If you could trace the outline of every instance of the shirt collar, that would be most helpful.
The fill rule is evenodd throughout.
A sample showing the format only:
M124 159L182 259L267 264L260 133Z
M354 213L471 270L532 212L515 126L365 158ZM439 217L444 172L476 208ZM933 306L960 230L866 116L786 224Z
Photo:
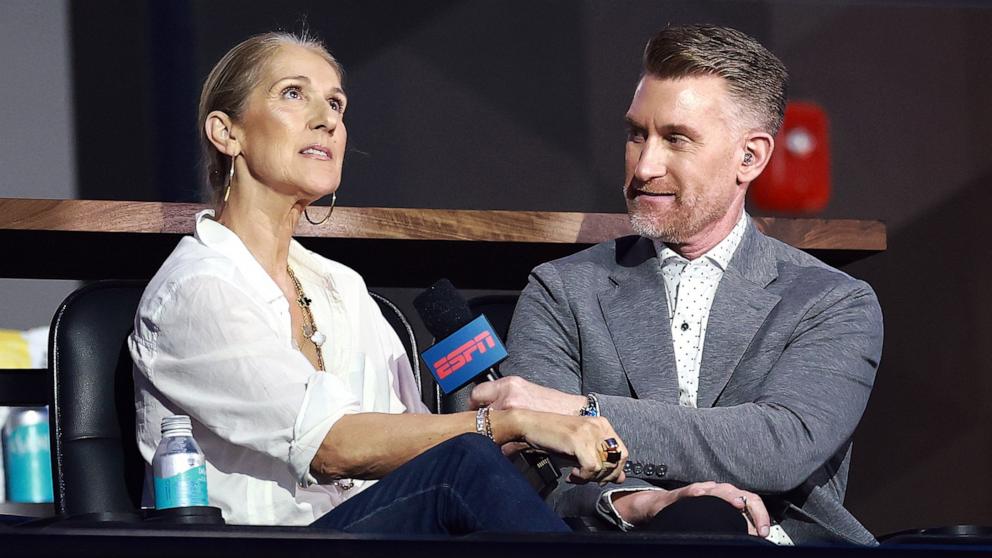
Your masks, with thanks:
M731 232L716 245L701 256L700 261L704 258L719 267L722 272L726 270L745 232L748 220L748 214L742 211L741 215ZM686 262L688 261L661 241L655 240L654 244L662 267L678 262Z
M285 301L285 296L279 287L265 271L241 240L235 233L214 219L214 212L211 208L196 213L194 234L195 238L204 245L220 253L234 262L238 269L251 284L255 288L259 290L267 303L272 303L280 300Z

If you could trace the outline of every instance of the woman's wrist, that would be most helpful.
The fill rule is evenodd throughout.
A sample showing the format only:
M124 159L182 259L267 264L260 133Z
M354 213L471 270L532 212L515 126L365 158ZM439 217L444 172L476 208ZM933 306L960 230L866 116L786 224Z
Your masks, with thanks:
M490 418L494 441L501 445L510 442L523 439L521 424L521 411L515 410L490 410Z

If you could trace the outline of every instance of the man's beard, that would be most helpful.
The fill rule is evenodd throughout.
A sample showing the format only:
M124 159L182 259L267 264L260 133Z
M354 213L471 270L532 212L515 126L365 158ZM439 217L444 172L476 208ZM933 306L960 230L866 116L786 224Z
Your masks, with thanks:
M674 205L671 210L661 214L652 214L648 203L641 208L637 198L627 200L628 215L633 230L639 235L668 244L683 244L705 228L708 224L718 221L726 212L727 208L721 208L715 199L702 198L697 195L685 196L677 193Z

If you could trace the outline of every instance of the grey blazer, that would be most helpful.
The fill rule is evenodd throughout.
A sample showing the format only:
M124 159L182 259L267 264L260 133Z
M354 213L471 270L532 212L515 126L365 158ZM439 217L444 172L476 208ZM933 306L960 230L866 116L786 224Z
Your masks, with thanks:
M697 408L679 407L677 377L663 281L653 242L641 237L624 237L535 268L521 296L509 331L509 356L501 370L570 393L596 393L603 413L629 448L631 469L627 487L649 482L662 486L709 480L728 482L763 495L771 513L796 543L833 540L875 545L875 538L843 507L854 430L866 406L882 349L882 315L873 289L805 253L759 233L751 222L719 285L711 309L700 368ZM583 487L559 486L551 502L564 514L592 514L601 488L587 485Z

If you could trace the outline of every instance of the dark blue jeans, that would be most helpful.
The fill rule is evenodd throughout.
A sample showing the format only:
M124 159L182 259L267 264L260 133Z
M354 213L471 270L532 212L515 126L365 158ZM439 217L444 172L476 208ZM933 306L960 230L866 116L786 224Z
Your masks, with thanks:
M388 475L372 486L346 501L313 523L310 527L339 530L355 533L435 534L463 534L477 532L569 532L568 527L543 501L492 441L478 434L465 434L449 440L425 452Z

